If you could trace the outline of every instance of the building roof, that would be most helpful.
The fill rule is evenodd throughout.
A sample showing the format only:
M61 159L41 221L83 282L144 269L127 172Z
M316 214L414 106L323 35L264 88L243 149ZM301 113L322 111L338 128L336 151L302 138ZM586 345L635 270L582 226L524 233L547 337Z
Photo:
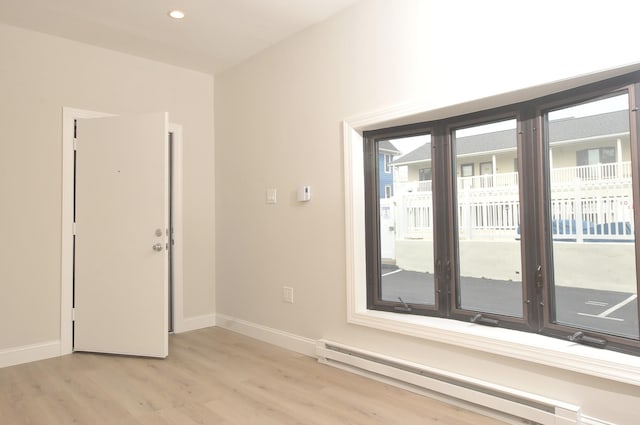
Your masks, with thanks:
M380 141L378 144L378 151L381 151L391 153L395 155L397 155L401 153L393 144L391 141L386 140L384 141Z
M597 136L604 136L614 134L629 133L629 114L627 110L624 110L577 118L568 118L551 121L549 128L550 143L556 143Z
M550 144L564 143L589 137L610 135L612 134L629 133L629 118L628 111L624 110L595 115L576 118L567 118L551 121L549 127ZM516 149L516 129L511 129L494 132L457 138L457 155L463 155L485 153ZM428 142L394 161L392 165L400 165L418 162L423 162L431 159L431 143Z

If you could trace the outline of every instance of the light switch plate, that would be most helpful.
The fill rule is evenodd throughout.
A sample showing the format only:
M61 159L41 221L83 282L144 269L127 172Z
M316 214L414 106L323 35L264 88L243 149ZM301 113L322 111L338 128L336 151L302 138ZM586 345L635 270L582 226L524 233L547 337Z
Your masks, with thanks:
M273 188L269 188L266 192L266 203L269 204L276 204L277 200L277 189Z

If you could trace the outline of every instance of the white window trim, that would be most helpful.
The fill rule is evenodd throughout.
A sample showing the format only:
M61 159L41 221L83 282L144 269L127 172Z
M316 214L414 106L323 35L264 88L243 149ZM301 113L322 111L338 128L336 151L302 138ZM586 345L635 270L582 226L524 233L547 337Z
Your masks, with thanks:
M418 107L397 107L352 118L343 122L345 182L345 200L347 287L347 319L348 323L480 351L572 371L634 385L640 385L640 357L590 347L537 334L500 328L494 328L456 320L369 310L366 306L366 278L364 204L364 174L362 130L394 120L403 120L412 115L423 114L425 110Z

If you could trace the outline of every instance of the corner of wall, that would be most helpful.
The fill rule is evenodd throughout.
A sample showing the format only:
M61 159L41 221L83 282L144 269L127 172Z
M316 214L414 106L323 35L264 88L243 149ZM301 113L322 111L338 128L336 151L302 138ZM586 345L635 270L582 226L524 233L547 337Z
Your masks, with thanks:
M174 324L174 333L181 333L205 328L210 327L216 326L216 314L206 314L203 315L185 318L180 321L176 321Z

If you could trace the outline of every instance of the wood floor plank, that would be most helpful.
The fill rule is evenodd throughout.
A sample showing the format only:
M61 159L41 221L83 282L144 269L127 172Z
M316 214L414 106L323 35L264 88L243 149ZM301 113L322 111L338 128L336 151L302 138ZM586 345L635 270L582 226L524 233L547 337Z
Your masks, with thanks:
M0 424L5 425L67 425L71 424L104 425L410 425L498 425L506 423L452 405L321 364L314 359L219 328L209 328L170 336L170 356L165 360L82 353L0 369Z

